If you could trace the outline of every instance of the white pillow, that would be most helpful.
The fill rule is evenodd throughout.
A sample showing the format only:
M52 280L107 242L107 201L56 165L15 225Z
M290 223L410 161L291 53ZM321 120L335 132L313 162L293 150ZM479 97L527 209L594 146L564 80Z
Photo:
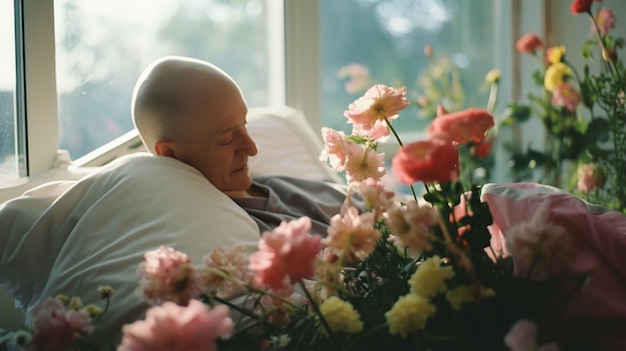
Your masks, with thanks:
M329 180L341 183L345 183L336 173L332 172L327 164L319 159L323 146L320 132L316 133L305 118L302 112L294 108L285 106L277 107L263 107L251 108L247 117L248 125L248 130L258 147L259 152L256 156L249 158L249 168L252 175L281 175L317 181Z
M60 293L80 296L85 303L99 303L96 294L97 286L110 285L116 290L111 307L102 321L106 331L117 338L122 324L141 318L147 306L132 294L139 282L136 270L145 253L162 245L170 246L188 254L194 264L200 264L203 256L217 246L230 247L236 244L244 244L250 253L256 250L259 234L258 226L245 212L228 197L218 190L197 170L174 159L140 153L120 157L100 171L77 182L53 202L46 196L39 205L33 205L38 200L34 196L19 198L0 206L0 225L4 226L0 239L0 285L16 296L29 313L33 306L47 296L54 296ZM16 215L21 209L40 208L46 201L51 204L40 217L35 216L35 211L30 211L31 216Z

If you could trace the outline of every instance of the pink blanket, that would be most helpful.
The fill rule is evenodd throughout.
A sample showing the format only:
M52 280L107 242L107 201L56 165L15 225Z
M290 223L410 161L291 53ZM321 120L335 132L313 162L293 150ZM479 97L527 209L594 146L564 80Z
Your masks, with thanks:
M540 215L546 220L564 227L571 238L573 254L566 267L570 273L582 275L588 272L589 277L580 291L570 301L564 314L559 322L560 338L568 340L576 348L600 350L626 350L626 216L618 212L584 202L579 198L556 188L533 183L517 183L513 184L487 184L483 189L482 199L488 203L493 215L492 238L493 247L505 254L504 239L509 228Z

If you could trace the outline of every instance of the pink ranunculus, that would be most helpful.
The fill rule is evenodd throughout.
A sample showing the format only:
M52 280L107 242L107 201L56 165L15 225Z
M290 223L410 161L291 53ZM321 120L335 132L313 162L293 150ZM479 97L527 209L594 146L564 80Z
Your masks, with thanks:
M515 274L519 276L527 277L533 280L540 281L548 279L564 271L567 264L567 260L571 259L571 250L572 244L567 232L563 226L547 222L538 217L520 223L512 227L505 233L507 250L511 255L513 259Z
M346 178L348 182L355 182L362 181L368 178L380 179L386 174L386 170L384 162L384 153L378 154L373 150L369 148L361 147L360 145L352 144L356 147L350 147L347 155L345 164Z
M219 247L214 249L207 255L203 257L206 269L200 271L200 279L205 290L214 291L220 298L228 298L243 290L243 284L249 283L253 278L252 273L248 268L249 263L248 258L243 245L237 245L229 250Z
M328 230L328 236L321 242L326 246L342 251L350 261L356 261L361 260L368 256L374 249L381 234L378 230L374 229L375 219L374 214L370 212L359 214L358 208L350 207L343 215L339 214L332 217L330 221L330 226Z
M122 326L123 337L117 351L190 350L217 351L217 345L216 340L220 337L231 333L233 323L230 317L228 308L222 304L210 310L201 302L197 300L191 300L187 306L180 306L172 302L166 302L161 306L154 306L146 312L146 319Z
M307 217L302 217L288 222L283 222L271 232L264 232L258 246L260 250L249 256L250 268L255 275L255 284L262 286L268 286L274 289L282 289L289 283L293 284L303 279L310 279L314 273L314 261L321 248L321 238L319 234L308 234L311 227L311 219Z
M359 126L358 131L362 133L364 132L369 135L368 131L375 129L379 132L381 131L380 126L381 122L385 122L385 118L389 122L398 117L398 113L409 105L409 101L406 97L406 87L396 88L392 88L382 84L376 84L367 90L363 96L349 105L349 109L344 112L344 116L355 126Z
M600 35L606 35L610 29L615 28L615 16L612 10L608 8L601 8L598 12L595 17L597 25L600 31ZM596 28L592 22L591 29L591 34L594 35L596 34Z
M590 12L591 7L593 0L575 0L571 3L570 8L570 10L572 14L576 15L577 14L581 14Z
M561 106L570 112L574 112L579 104L581 103L581 99L580 95L574 87L570 83L566 81L559 85L553 92L551 103L556 106Z
M537 49L542 47L543 43L539 37L534 33L531 32L526 34L518 39L515 45L517 50L522 53L533 54L535 53Z
M451 141L461 144L466 144L470 142L478 143L483 141L488 130L494 126L494 119L491 113L486 110L477 108L470 108L460 111L446 114L438 116L433 120L428 130L429 135L447 135Z
M451 142L441 139L436 138L412 143L400 148L392 160L392 172L397 179L403 184L410 185L418 181L427 182L447 182L457 180L459 175L459 151Z
M351 63L347 65L342 67L338 70L337 75L340 78L348 78L344 86L346 91L351 94L360 91L365 90L369 81L370 76L369 69L361 64L357 63Z
M578 190L586 193L596 188L600 188L604 185L606 178L602 172L593 164L584 164L579 167L577 171L578 180L577 185Z
M140 278L140 286L137 290L136 293L139 298L155 305L161 304L164 301L172 301L181 305L186 305L190 299L198 297L201 293L201 286L198 275L187 255L170 247L161 246L157 249L145 253L145 259L139 266L137 271Z
M34 333L31 342L32 346L37 350L69 350L71 349L77 335L89 335L92 331L91 318L88 312L84 310L79 311L71 309L67 310L60 300L49 297L34 307L32 313L32 317L34 328Z
M560 347L555 343L549 343L538 347L536 339L537 335L537 328L534 322L525 319L521 319L513 325L509 332L505 336L504 343L509 347L510 351L558 351Z
M413 201L404 205L393 206L386 212L387 223L394 234L394 245L402 249L408 246L415 253L432 250L432 246L429 240L431 227L437 224L438 218L438 213L436 209L431 206L425 205L421 205Z

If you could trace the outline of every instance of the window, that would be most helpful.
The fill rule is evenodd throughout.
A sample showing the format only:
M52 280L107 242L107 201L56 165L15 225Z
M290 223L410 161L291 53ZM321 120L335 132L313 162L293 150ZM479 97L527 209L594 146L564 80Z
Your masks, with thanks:
M0 0L0 7L0 180L16 179L26 174L23 160L24 148L17 142L24 140L24 132L22 120L23 114L17 114L23 100L21 92L17 83L17 60L19 51L18 46L20 42L16 40L16 23L15 19L20 16L14 16L15 6L13 0Z
M188 56L206 60L216 64L232 75L241 86L248 104L257 106L269 104L268 28L266 24L269 2L261 0L207 0L201 1L155 0L115 0L105 1L55 0L54 7L56 46L56 71L59 117L59 148L69 150L72 159L78 158L133 129L130 111L131 97L135 82L142 70L153 60L166 55Z

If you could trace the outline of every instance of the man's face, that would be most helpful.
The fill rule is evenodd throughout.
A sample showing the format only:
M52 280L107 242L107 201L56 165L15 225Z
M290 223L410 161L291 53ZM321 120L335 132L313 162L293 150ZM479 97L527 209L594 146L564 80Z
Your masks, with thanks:
M198 169L212 184L225 193L233 193L247 190L252 183L247 164L248 156L254 156L259 151L247 131L246 124L247 107L238 89L234 86L226 86L215 96L214 91L211 99L204 98L201 94L195 97L190 111L191 123L186 127L187 131L185 139L175 141L176 153L176 158Z

